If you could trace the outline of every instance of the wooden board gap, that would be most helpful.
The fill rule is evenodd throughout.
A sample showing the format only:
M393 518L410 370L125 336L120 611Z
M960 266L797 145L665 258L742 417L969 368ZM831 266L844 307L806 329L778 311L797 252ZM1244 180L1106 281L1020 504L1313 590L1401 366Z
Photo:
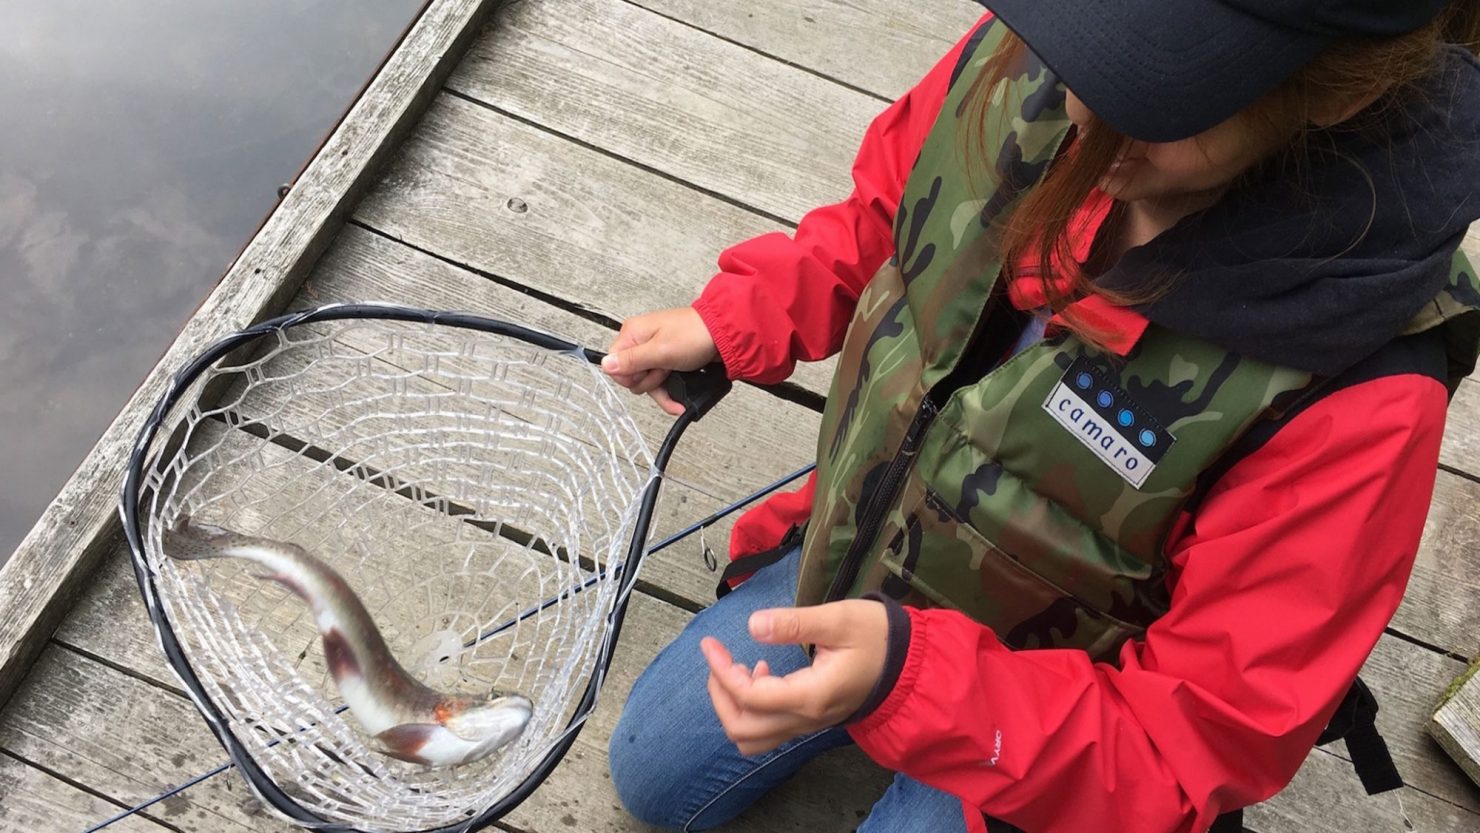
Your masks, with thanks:
M0 754L10 758L72 788L115 806L121 810L130 810L133 806L34 761L28 759L7 749L0 748ZM187 833L187 831L143 810L132 814L176 833ZM95 823L102 823L106 819L98 818Z
M447 87L443 91L451 97L462 100L508 119L637 169L643 172L701 194L731 206L751 213L792 230L797 227L797 221L780 216L726 194L702 186L608 149L562 132L451 88Z
M632 0L622 0L629 5L742 49L857 93L870 97L886 105L892 104L893 100L880 94L796 62L781 57L709 29L704 28L681 18L646 7Z

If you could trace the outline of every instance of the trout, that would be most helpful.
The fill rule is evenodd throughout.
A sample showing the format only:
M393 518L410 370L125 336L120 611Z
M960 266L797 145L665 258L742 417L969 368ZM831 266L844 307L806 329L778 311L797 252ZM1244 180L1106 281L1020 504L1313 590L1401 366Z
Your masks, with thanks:
M340 574L296 544L249 536L209 525L193 523L183 515L163 536L163 550L169 557L184 561L224 558L246 559L266 569L259 577L282 585L307 602L321 637L329 670L350 712L373 740L372 749L399 760L436 767L463 764L484 758L516 738L526 726L533 710L530 700L517 694L495 691L483 698L441 694L417 680L398 663L365 607Z

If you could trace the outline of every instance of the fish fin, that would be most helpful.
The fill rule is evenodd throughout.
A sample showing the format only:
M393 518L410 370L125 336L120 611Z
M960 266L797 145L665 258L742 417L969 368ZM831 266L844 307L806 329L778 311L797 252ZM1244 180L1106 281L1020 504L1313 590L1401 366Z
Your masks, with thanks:
M531 716L531 703L523 697L513 696L474 706L458 712L449 713L443 718L442 725L459 738L474 743L481 743L495 735L506 734L511 738L521 733Z
M429 760L418 754L434 736L436 732L443 729L440 725L427 723L405 723L394 726L379 733L374 736L378 751L388 756L407 762L421 764L431 764Z

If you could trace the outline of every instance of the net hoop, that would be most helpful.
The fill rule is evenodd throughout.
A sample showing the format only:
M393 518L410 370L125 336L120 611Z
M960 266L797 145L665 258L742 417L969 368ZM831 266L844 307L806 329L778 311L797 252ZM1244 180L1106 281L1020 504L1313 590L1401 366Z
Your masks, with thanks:
M230 759L265 804L296 824L323 830L417 831L421 833L452 833L482 828L509 812L533 792L567 752L597 701L646 547L663 472L682 433L724 395L729 386L720 368L673 376L670 390L685 407L684 413L671 425L624 519L631 534L612 546L615 557L590 581L545 599L542 606L529 608L504 626L513 626L587 590L598 578L610 585L600 623L604 630L594 643L591 668L568 719L515 784L486 806L434 824L367 824L309 806L297 784L285 789L258 758L280 743L295 743L284 736L265 745L254 737L238 737L242 724L211 695L222 693L209 674L202 674L186 645L192 626L185 621L185 640L180 633L182 612L168 592L163 593L157 529L151 539L151 525L157 525L159 471L173 460L159 444L162 430L179 411L222 359L274 338L331 322L394 322L485 334L594 365L605 355L551 334L509 322L468 313L429 310L382 303L328 305L267 320L238 331L210 345L172 377L140 431L129 459L120 501L120 513L136 577L162 651ZM202 405L198 399L189 406L197 413Z

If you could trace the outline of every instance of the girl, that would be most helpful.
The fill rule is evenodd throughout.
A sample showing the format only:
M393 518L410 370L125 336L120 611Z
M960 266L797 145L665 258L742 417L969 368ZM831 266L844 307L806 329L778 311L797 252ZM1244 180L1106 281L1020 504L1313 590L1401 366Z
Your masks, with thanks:
M1293 777L1400 602L1430 501L1448 393L1473 368L1480 334L1480 286L1457 246L1480 207L1480 67L1473 56L1480 2L1429 0L982 0L992 13L868 131L853 172L857 189L845 202L809 213L791 238L774 233L733 247L695 304L625 321L605 368L620 383L677 411L660 386L668 372L722 360L730 377L765 383L842 350L822 424L816 476L797 494L777 496L736 523L729 576L754 575L697 617L638 680L610 745L613 783L636 817L666 827L701 830L729 820L820 752L852 742L898 775L861 830L1193 831L1276 792Z

